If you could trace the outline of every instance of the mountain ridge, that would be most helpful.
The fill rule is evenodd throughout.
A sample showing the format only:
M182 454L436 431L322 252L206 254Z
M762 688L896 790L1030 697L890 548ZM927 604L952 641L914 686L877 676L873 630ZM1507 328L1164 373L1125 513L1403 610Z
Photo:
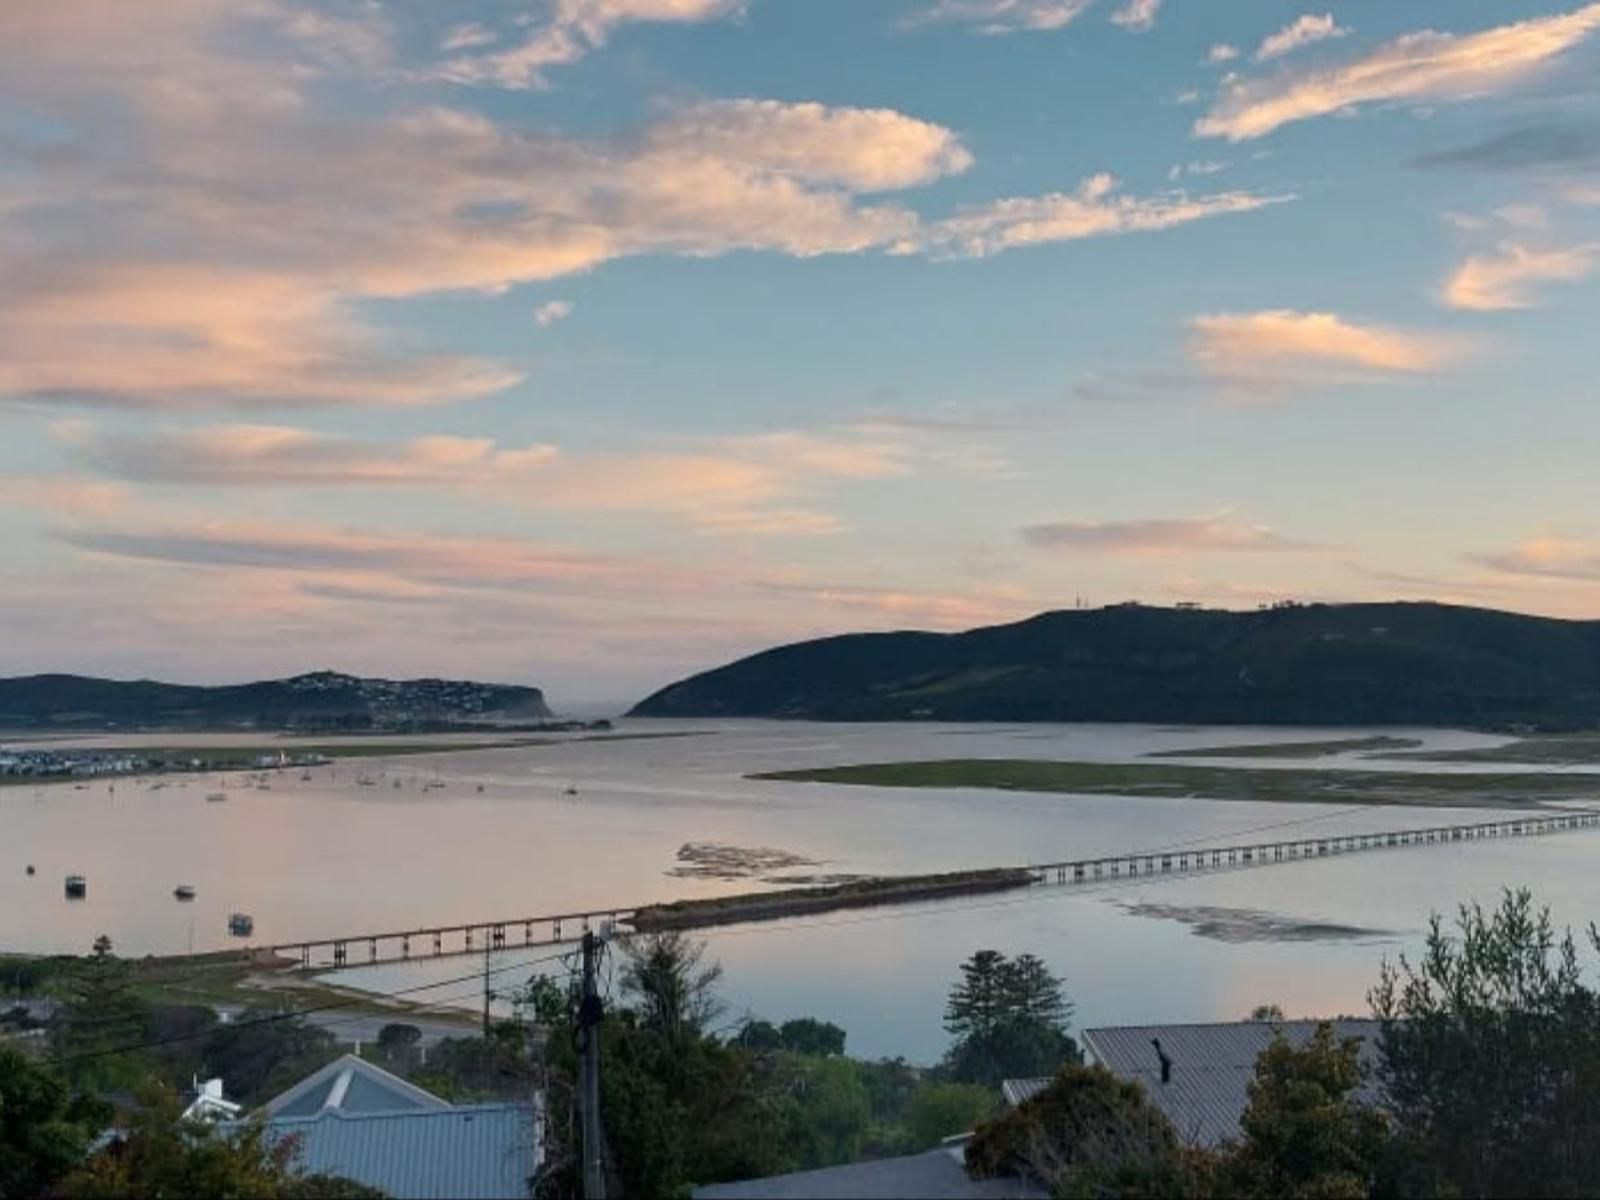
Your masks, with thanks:
M118 680L64 673L48 673L0 679L0 729L209 728L322 729L403 728L426 724L520 718L538 720L553 716L539 687L428 678L403 680L363 677L325 670L279 679L218 686L174 684L145 679Z
M671 684L639 702L631 717L765 717L828 720L1077 721L1309 725L1428 725L1564 730L1600 727L1600 621L1578 621L1424 602L1286 604L1246 611L1132 604L1045 612L1018 622L955 633L903 632L846 634L773 648Z

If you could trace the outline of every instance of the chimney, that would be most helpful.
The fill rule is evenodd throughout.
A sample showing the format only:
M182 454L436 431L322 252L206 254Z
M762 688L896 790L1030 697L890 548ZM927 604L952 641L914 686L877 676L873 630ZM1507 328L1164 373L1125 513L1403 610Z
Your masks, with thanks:
M1171 1083L1173 1061L1167 1053L1163 1050L1159 1038L1152 1038L1151 1043L1155 1049L1160 1064L1161 1076L1161 1083L1165 1085Z

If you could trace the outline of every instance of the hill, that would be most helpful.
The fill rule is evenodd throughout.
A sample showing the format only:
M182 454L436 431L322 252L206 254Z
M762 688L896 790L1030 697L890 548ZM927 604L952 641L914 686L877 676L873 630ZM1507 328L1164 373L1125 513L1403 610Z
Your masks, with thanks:
M500 720L548 718L552 715L539 688L432 679L401 681L362 678L330 672L318 672L281 680L211 687L52 674L0 679L0 729L178 728L357 729L401 729Z
M951 634L904 632L837 636L773 649L670 685L639 703L630 715L654 717L764 717L848 720L1073 721L1327 725L1401 724L1562 730L1600 726L1600 624L1426 603L1290 605L1244 612L1123 605L1100 609L1049 612L1021 622Z

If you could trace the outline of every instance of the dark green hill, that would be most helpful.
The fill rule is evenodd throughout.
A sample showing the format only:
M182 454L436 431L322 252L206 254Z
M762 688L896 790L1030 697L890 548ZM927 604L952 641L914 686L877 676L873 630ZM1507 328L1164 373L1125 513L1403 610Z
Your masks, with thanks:
M121 681L57 674L0 679L0 729L143 728L260 728L283 729L390 728L500 719L543 719L552 716L538 688L433 679L398 681L360 678L328 671L281 680L213 687L178 685L147 681Z
M1142 722L1355 725L1399 724L1570 729L1600 726L1600 624L1424 603L1338 605L1292 605L1251 612L1123 606L1046 613L1018 623L951 634L907 632L840 636L773 649L673 684L639 703L631 715L666 717L770 717L842 720L1138 721Z

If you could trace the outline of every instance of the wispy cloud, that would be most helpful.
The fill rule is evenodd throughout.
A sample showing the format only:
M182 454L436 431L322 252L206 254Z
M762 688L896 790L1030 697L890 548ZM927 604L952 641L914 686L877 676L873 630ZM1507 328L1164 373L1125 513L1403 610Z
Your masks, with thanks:
M1537 284L1580 281L1591 275L1600 263L1600 243L1537 248L1506 241L1490 252L1468 256L1446 282L1442 292L1443 301L1452 308L1482 311L1523 309L1535 306Z
M1035 549L1121 555L1157 555L1200 552L1300 552L1323 549L1317 545L1285 538L1268 527L1244 521L1228 514L1196 518L1165 518L1119 521L1072 520L1031 525L1020 530L1024 542Z
M1343 369L1369 373L1407 375L1437 370L1459 356L1458 348L1447 338L1349 321L1334 313L1268 310L1255 312L1204 315L1191 320L1191 353L1202 366L1222 376L1247 376L1276 371Z
M1238 47L1228 43L1216 43L1209 48L1206 58L1207 64L1218 65L1232 61L1238 58L1240 54Z
M1107 173L1085 179L1075 192L998 200L926 226L915 239L898 244L899 253L924 252L943 257L984 257L1018 247L1134 232L1161 230L1213 217L1241 213L1292 200L1292 195L1269 195L1240 191L1191 196L1182 191L1142 197L1117 193L1118 181Z
M929 25L950 24L967 26L975 32L988 35L1001 35L1024 32L1046 32L1064 28L1093 4L1095 0L939 0L910 14L901 21L902 29Z
M1113 23L1131 32L1145 32L1153 29L1163 0L1125 0L1123 6L1112 13L1109 19Z
M619 29L634 23L692 24L730 17L745 11L745 0L553 0L549 19L537 23L512 46L485 53L458 55L437 67L436 74L449 81L467 84L487 84L516 89L544 87L551 68L572 65L605 46ZM462 26L451 32L443 47L446 51L475 49L495 39L482 37L482 26Z
M1310 44L1346 36L1351 31L1338 25L1331 13L1320 14L1305 14L1264 39L1255 53L1255 59L1259 62L1282 57Z
M1498 172L1564 171L1600 168L1600 129L1578 124L1546 122L1520 127L1456 149L1429 154L1414 160L1416 166L1436 168L1459 168Z
M1551 537L1532 538L1509 551L1473 554L1469 556L1472 561L1502 574L1525 577L1588 581L1600 581L1600 547L1585 542Z
M691 444L641 452L567 454L549 443L505 448L488 439L433 435L388 443L282 426L228 425L189 430L110 432L81 421L56 423L57 438L87 467L107 477L128 482L231 488L410 488L443 490L482 500L588 513L639 513L679 520L709 532L797 536L836 533L844 527L837 517L802 504L825 482L888 479L911 473L915 452L882 430L794 431L703 439Z
M574 306L571 302L563 300L553 300L538 305L534 311L534 320L539 327L546 328L564 320L574 312Z
M1526 20L1464 35L1422 31L1401 36L1363 57L1332 67L1286 71L1273 76L1237 80L1224 86L1210 112L1195 124L1195 135L1239 141L1261 137L1286 124L1326 116L1362 103L1401 100L1440 102L1482 96L1517 84L1550 65L1600 27L1600 4L1590 4L1564 14Z

